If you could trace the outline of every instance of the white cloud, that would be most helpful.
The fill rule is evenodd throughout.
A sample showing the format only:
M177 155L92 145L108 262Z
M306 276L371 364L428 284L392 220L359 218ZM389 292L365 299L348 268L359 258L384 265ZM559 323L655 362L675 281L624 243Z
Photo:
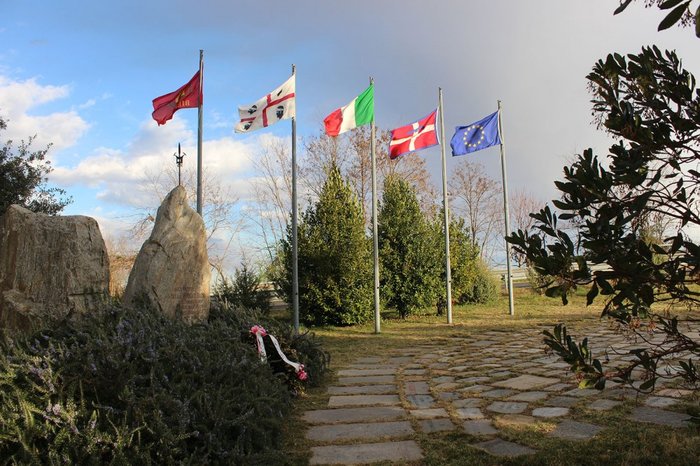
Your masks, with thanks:
M142 124L138 132L123 150L105 147L96 149L93 154L85 157L75 166L55 166L51 176L51 181L61 186L70 187L84 186L98 190L97 199L116 205L139 209L154 207L160 200L152 185L152 180L175 169L174 153L178 150L175 141L182 141L182 150L185 154L182 171L196 171L197 157L196 137L187 127L185 121L176 117L159 128L154 121L149 119ZM241 181L246 178L251 167L251 161L257 147L269 143L269 134L240 140L229 137L203 141L203 164L206 171L215 177L236 196L246 196L247 184Z
M17 81L4 76L0 76L0 115L9 120L9 124L4 137L18 142L35 135L37 147L45 146L51 142L56 151L74 145L89 127L88 123L80 117L76 111L55 112L44 115L35 115L32 111L43 104L68 97L71 89L67 86L40 85L35 78L22 81Z

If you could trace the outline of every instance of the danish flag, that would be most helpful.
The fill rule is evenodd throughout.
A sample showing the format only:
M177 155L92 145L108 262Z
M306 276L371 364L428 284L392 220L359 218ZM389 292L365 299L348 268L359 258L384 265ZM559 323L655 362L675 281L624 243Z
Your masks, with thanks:
M291 118L295 116L295 75L292 75L287 81L274 90L251 105L243 106L239 106L240 121L235 127L235 133L244 133L269 126L283 119Z
M391 131L391 139L389 147L390 158L394 159L404 154L433 146L439 144L436 128L437 109L425 117L411 124L397 128Z

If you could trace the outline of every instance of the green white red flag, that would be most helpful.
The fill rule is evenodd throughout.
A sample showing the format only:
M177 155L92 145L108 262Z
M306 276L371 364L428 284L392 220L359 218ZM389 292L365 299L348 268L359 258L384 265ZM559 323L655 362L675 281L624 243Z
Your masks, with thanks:
M154 110L152 114L153 119L160 125L164 125L167 121L171 119L176 111L181 108L195 108L199 106L203 97L200 85L200 72L198 71L189 82L175 91L153 99L153 106Z
M336 110L329 115L324 119L325 131L328 136L336 136L359 126L371 123L374 118L374 87L372 83L369 87L347 105Z

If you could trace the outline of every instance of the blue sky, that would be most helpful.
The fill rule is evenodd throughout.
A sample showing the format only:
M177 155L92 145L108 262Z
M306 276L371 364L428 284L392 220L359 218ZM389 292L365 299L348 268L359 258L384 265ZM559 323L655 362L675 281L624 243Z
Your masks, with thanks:
M297 1L120 1L116 2L1 0L0 37L0 115L10 120L3 138L19 140L36 133L38 145L54 142L50 155L55 168L51 180L68 191L76 200L64 212L96 216L105 236L118 236L139 209L154 202L143 189L143 176L174 162L172 155L180 141L188 155L184 163L195 165L197 110L180 110L168 124L159 128L150 116L152 99L184 85L197 70L199 50L205 50L204 162L245 203L253 173L250 163L266 138L289 136L288 123L246 135L233 134L238 105L251 103L283 82L289 76L292 63L297 65L297 127L301 138L319 133L324 116L353 98L366 87L370 75L376 80L376 124L386 130L409 123L437 107L437 86L443 87L448 139L454 126L471 123L496 110L496 100L502 100L510 190L527 189L545 201L555 195L553 183L568 158L590 146L603 151L610 141L593 127L585 78L595 61L610 52L633 53L652 43L677 50L690 72L700 73L699 41L688 28L656 33L661 14L638 3L619 16L611 15L618 2L609 0L461 1L418 2L413 0ZM497 147L473 154L495 178L500 176ZM439 187L440 152L436 147L414 156L425 157ZM448 171L459 163L459 158L448 161Z

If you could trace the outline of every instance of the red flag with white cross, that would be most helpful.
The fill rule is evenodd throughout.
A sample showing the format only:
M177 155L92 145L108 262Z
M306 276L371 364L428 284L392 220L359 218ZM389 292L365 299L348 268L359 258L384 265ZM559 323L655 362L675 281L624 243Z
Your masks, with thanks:
M425 117L411 124L397 128L391 131L391 139L389 147L390 158L394 159L404 154L440 144L439 143L436 128L437 109Z

